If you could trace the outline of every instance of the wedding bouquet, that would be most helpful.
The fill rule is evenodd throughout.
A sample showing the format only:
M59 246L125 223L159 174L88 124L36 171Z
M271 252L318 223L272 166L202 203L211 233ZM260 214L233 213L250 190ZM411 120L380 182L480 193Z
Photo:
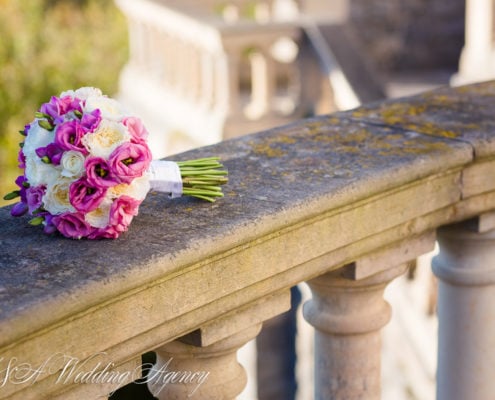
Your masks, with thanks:
M90 239L115 238L127 230L140 205L150 190L169 193L172 198L187 195L210 201L223 196L220 186L227 182L227 173L216 157L180 162L154 161L146 141L148 134L140 119L127 113L119 102L102 94L99 89L87 87L64 92L58 97L54 96L35 113L35 119L20 132L25 137L20 146L18 162L24 173L15 180L19 189L8 194L3 199L10 200L20 196L20 201L11 208L11 216L19 216L29 213L33 218L28 222L32 225L43 225L45 234L58 232L67 237L77 239L85 237Z

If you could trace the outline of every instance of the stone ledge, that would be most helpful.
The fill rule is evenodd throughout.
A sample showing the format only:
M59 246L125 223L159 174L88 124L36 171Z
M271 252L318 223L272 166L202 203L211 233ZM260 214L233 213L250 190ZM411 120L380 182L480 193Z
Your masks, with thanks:
M493 122L495 83L450 90L446 89L400 101L368 106L350 112L319 117L178 155L175 160L219 154L231 174L225 198L212 205L189 199L169 200L161 194L149 194L128 232L116 241L75 241L57 237L46 237L37 229L26 225L27 219L11 219L8 207L0 210L0 356L15 357L37 366L56 350L83 358L99 351L108 351L115 362L122 362L200 327L227 312L241 308L255 300L354 261L359 257L396 241L424 233L441 225L468 218L495 208L495 195L490 179L476 179L475 170L480 156L480 165L494 155L495 126ZM406 123L401 120L401 112L422 103L422 112L407 113ZM470 116L453 112L469 102L477 106L469 108ZM22 388L12 387L0 390L0 399L12 392ZM474 180L469 191L463 191L471 174ZM385 121L376 116L380 114L398 117ZM434 126L435 113L442 116ZM440 94L449 100L438 103Z

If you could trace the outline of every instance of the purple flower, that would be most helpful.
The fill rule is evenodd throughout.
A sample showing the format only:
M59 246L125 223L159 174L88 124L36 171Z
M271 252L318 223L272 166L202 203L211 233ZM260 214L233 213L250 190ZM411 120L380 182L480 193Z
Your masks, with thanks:
M64 115L70 112L77 111L81 113L82 113L81 100L77 98L73 98L69 95L66 95L58 100L59 114L60 115Z
M18 153L18 157L17 159L18 163L18 167L21 169L25 169L26 165L26 158L21 148Z
M60 114L58 104L58 98L54 96L52 96L49 102L43 104L40 108L40 112L47 115L52 119L53 119L57 118Z
M81 141L82 137L85 133L78 120L72 120L61 124L56 128L55 135L55 144L61 148L65 150L72 150L79 151L86 155L88 152Z
M54 143L50 143L45 147L41 147L35 150L36 154L42 159L45 157L49 160L49 162L55 165L60 165L61 159L63 155L64 151L59 145Z
M15 181L16 185L20 188L20 197L22 202L27 203L26 194L26 190L29 186L29 182L28 184L26 177L23 175L21 175L17 177Z
M52 234L56 232L57 231L57 227L53 224L53 220L54 216L51 214L47 212L44 212L43 214L45 218L44 227L43 232L46 234Z
M135 117L125 117L122 122L127 128L131 136L134 143L140 143L145 142L148 136L148 132L144 126L139 118Z
M89 235L93 230L90 225L86 222L83 213L63 213L52 218L51 222L56 228L60 233L66 237L76 239L80 239Z
M126 183L130 183L136 178L142 176L149 166L152 158L151 152L145 143L134 143L126 142L115 149L109 156L109 166L110 164L112 174L118 178L120 182Z
M91 157L86 159L84 166L86 171L87 181L91 186L96 187L100 187L107 188L115 185L119 183L117 178L114 177L111 171L110 167L105 159L98 157Z
M27 213L28 211L28 205L25 203L21 201L21 202L16 203L13 207L10 212L12 216L17 217L19 217Z
M81 120L81 125L83 129L86 133L89 132L94 132L97 128L102 120L101 116L101 112L99 109L95 109L89 113L85 113L82 117Z
M57 123L62 122L63 118L62 120L60 117L72 111L77 111L82 112L81 102L78 98L73 98L70 96L65 96L61 98L55 97L57 96L52 96L49 102L45 103L41 106L40 111L44 114L48 115L51 120Z
M29 129L31 128L31 124L26 124L23 130L19 132L24 136L27 136L28 134Z
M83 177L72 183L69 190L69 198L70 202L75 209L81 212L86 213L95 210L101 203L106 193L107 188L95 187L93 186Z
M42 206L42 200L46 190L45 186L39 186L35 187L29 187L26 191L26 198L29 211L31 214Z

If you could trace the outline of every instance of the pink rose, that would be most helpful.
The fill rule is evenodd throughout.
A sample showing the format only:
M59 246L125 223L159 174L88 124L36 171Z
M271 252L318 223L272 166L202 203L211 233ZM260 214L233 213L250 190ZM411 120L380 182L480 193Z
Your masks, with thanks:
M96 229L93 230L88 237L90 239L100 239L105 238L114 239L118 238L121 233L127 231L130 224L134 216L138 215L138 209L141 201L128 196L124 195L114 201L111 206L110 211L109 225L104 228Z
M86 213L95 210L100 204L104 198L107 190L106 188L92 186L84 177L72 183L69 189L69 198L70 202L75 209L81 212Z
M117 177L120 182L129 184L136 178L142 176L149 167L152 157L151 153L148 147L145 143L134 143L126 142L116 148L109 156L109 163L113 176Z
M94 187L107 188L118 184L118 179L113 176L111 172L110 166L108 165L107 161L102 158L98 157L91 157L86 159L84 166L86 171L87 181L90 185Z
M60 147L61 149L79 151L86 155L88 152L81 140L85 133L84 129L80 124L78 120L72 120L58 125L55 132L55 139L54 143Z
M109 224L118 232L123 232L127 230L134 216L138 215L139 204L140 206L141 201L125 195L124 194L112 203L110 210L110 215Z
M116 231L112 226L108 226L105 228L96 229L87 237L90 239L115 239L119 237L120 233L120 232Z
M93 230L90 225L86 222L83 213L64 213L59 215L52 218L51 222L57 229L60 233L66 237L76 239L80 239L89 235Z
M132 141L136 143L140 143L145 142L148 136L148 132L144 126L139 118L135 117L125 117L122 122L127 128L132 138Z

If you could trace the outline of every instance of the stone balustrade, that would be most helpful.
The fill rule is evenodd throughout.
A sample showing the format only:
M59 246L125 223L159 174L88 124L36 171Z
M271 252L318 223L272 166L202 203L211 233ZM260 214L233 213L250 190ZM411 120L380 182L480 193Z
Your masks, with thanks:
M265 128L282 124L299 117L303 114L296 106L300 104L299 71L294 61L298 51L296 42L300 33L296 24L288 19L275 19L273 1L256 3L245 1L219 2L179 1L163 3L151 0L137 2L130 0L115 0L128 20L130 50L129 61L121 75L120 92L121 100L143 117L157 145L153 147L169 154L171 149L196 147ZM245 15L250 9L252 14L252 19ZM194 118L189 117L192 109L195 114Z
M347 112L317 117L180 154L174 160L219 154L231 174L224 198L213 204L185 198L169 200L166 195L150 193L127 233L117 240L87 241L44 236L40 230L27 225L27 218L11 219L8 206L0 210L0 399L100 399L139 375L142 354L154 349L158 357L148 387L160 399L233 399L244 387L246 376L236 359L236 350L257 334L263 322L289 309L289 288L301 282L308 282L314 297L304 305L304 316L315 329L315 399L380 399L380 329L387 323L393 306L383 300L382 291L391 280L404 273L408 262L431 250L437 238L441 250L432 267L440 281L439 308L438 400L494 399L495 275L495 217L495 82L451 89L447 88L414 97L366 105ZM190 371L189 383L165 381L166 373Z

